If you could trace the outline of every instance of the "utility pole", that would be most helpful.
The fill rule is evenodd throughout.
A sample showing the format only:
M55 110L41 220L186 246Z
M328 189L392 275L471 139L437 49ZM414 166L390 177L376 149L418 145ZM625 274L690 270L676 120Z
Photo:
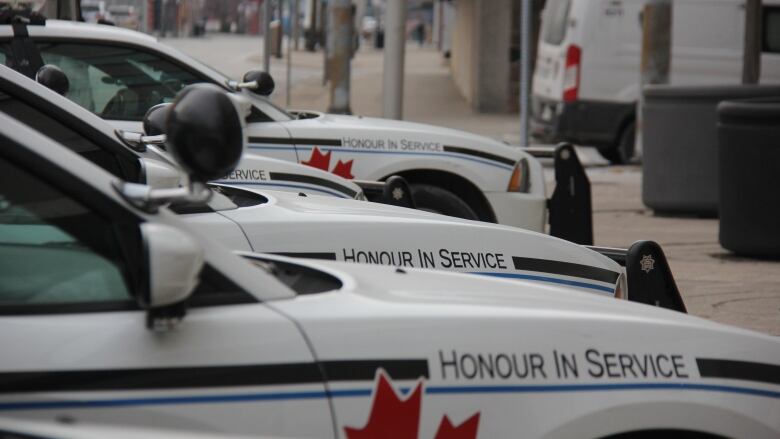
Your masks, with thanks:
M762 28L762 0L747 0L745 6L745 27L743 57L742 84L758 84L761 72Z
M327 37L327 54L328 78L330 85L330 104L327 112L345 114L351 114L350 105L350 67L353 45L353 21L351 0L331 0L328 5L328 11L329 15Z
M384 61L383 92L383 117L391 119L401 119L403 104L403 88L406 28L406 0L387 0L385 7Z
M533 34L532 25L532 0L522 0L521 7L521 22L520 36L521 40L520 45L521 49L520 72L520 138L521 146L525 147L529 146L529 129L530 107L530 90L531 54L531 39Z
M272 0L264 0L263 9L263 41L264 45L263 54L263 70L268 73L270 73L270 66L272 46L270 27L271 19L273 13Z
M668 84L670 80L672 29L672 0L649 0L643 9L641 23L643 30L640 75L640 90L636 121L635 156L642 157L642 138L641 134L642 126L641 110L644 102L643 86L650 84Z

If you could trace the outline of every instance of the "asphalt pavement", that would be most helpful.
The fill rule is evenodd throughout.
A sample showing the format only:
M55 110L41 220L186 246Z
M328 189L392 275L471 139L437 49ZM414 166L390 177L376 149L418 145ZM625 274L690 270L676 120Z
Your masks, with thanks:
M592 184L595 244L604 246L626 247L636 240L647 239L658 241L664 249L689 311L694 315L774 335L780 335L780 261L755 260L732 255L718 245L718 220L692 217L664 217L655 215L641 203L641 166L609 166L593 148L578 148L578 153L585 164ZM405 120L451 127L489 136L513 144L519 144L519 119L517 114L487 114L475 112L460 95L452 80L445 60L433 49L408 45L407 49L403 114ZM236 79L240 78L246 70L262 68L262 40L258 37L211 35L204 38L162 40ZM293 51L292 58L290 108L324 110L328 107L329 91L323 84L323 52ZM382 53L363 46L352 62L351 107L353 113L368 116L381 116ZM273 58L271 72L278 84L272 100L286 107L286 60ZM552 191L553 173L547 166L548 190Z

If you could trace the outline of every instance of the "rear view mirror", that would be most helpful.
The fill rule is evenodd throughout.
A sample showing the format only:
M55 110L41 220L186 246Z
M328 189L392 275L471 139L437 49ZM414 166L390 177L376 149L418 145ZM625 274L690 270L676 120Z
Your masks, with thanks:
M190 176L192 181L203 183L220 178L232 171L240 160L245 148L246 140L242 122L242 118L236 105L221 88L211 84L193 84L182 90L177 96L167 113L165 128L169 149L176 160Z
M61 95L64 96L68 93L70 84L68 78L62 70L58 67L50 64L46 64L39 69L36 73L35 80L39 83Z
M237 84L237 88L242 89L247 89L262 96L269 96L275 90L275 83L271 75L265 71L253 70L248 72L244 75L242 83Z
M115 184L116 190L129 202L138 208L150 213L156 212L159 206L173 202L179 202L199 204L207 202L213 195L206 182L221 178L235 168L244 152L246 142L242 114L245 110L243 100L233 99L223 89L211 84L193 84L182 90L169 107L158 106L150 110L144 120L145 129L155 133L160 132L161 120L163 133L156 136L142 136L138 134L123 133L123 138L127 141L145 142L154 140L166 143L175 161L187 174L189 181L186 187L165 189L153 188L147 185L123 182Z
M147 276L145 288L137 299L141 307L147 310L147 327L152 330L163 331L171 329L179 323L186 313L185 301L192 293L197 285L204 262L203 250L195 239L185 232L175 227L156 223L141 223L141 230L145 264L143 268Z

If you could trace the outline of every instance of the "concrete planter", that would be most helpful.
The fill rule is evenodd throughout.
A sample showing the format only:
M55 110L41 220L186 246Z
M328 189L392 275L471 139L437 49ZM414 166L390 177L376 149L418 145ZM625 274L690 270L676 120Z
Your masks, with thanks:
M720 221L719 241L723 247L736 253L761 257L780 257L780 97L723 102L717 106L718 126L720 185L719 195Z
M723 100L773 96L780 96L780 86L748 86L736 85L714 86L679 86L656 85L645 87L642 111L643 180L642 195L644 204L659 213L690 214L705 216L716 216L718 212L719 189L718 182L717 123L717 104Z

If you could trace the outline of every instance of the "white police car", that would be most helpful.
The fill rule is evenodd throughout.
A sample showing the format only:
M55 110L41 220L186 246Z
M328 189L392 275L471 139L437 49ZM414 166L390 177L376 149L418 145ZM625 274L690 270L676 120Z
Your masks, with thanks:
M242 90L254 105L249 120L249 147L251 152L312 166L346 178L382 181L395 174L405 178L411 185L417 206L422 209L459 217L499 223L544 232L547 221L547 201L542 167L537 160L521 148L507 146L489 138L455 130L408 122L307 112L291 114L258 95L264 88L262 83L256 93ZM34 20L27 26L0 25L0 61L32 76L41 63L58 65L72 79L69 98L113 123L118 128L139 132L143 115L152 105L170 101L183 86L198 82L209 82L230 90L242 88L242 84L228 79L213 69L202 64L144 34L110 26L51 20ZM590 224L590 210L563 208L559 212L551 211L551 233L584 244L592 244L586 236L567 234L559 225ZM250 72L243 86L257 85L258 72ZM243 184L255 184L250 174L242 174ZM29 50L13 49L25 45Z
M615 296L683 311L684 307L660 248L647 242L637 244L628 252L609 249L596 249L626 266L625 270L617 263L585 247L544 235L505 226L452 218L425 212L351 200L264 191L248 191L220 184L208 205L178 203L170 207L204 233L233 249L271 252L291 256L409 267L431 268L514 279L570 285L588 292ZM176 161L165 152L151 145L124 142L128 133L118 133L105 121L54 92L8 68L0 66L0 111L51 137L116 176L131 182L147 184L158 189L177 189L184 181ZM641 260L646 256L657 262L658 269L642 272ZM302 167L296 164L284 162L287 167ZM44 68L42 74L52 74Z
M176 193L153 191L143 199L109 174L70 151L4 115L0 115L0 397L0 414L17 418L64 419L79 422L293 437L452 438L503 437L557 438L730 437L774 438L780 435L780 341L771 337L652 307L577 293L564 287L524 284L425 270L294 260L277 256L247 255L253 263L241 260L156 205L164 200L200 198L203 182L237 162L242 146L227 141L210 162L198 162L196 149L182 133L197 131L206 117L184 118L187 101L215 101L213 90L200 88L179 97L180 112L171 119L170 139L183 166L193 172L192 185ZM226 127L236 113L206 120Z

